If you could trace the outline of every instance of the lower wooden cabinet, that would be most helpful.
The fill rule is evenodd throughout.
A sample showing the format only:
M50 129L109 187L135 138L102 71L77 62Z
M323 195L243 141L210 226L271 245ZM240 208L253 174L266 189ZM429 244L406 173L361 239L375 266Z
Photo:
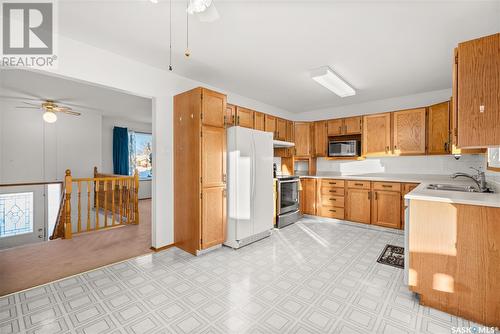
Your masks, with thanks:
M346 190L344 188L345 184L344 180L326 179L319 179L317 182L317 215L323 217L341 219L345 219L344 209L345 201L344 195Z
M340 219L344 219L344 208L340 208L331 206L322 206L319 210L319 211L318 215L322 217L333 218Z
M316 215L316 186L317 180L313 178L304 178L300 180L302 188L301 196L300 201L300 209L303 214Z
M375 225L399 229L401 225L401 193L398 191L388 191L374 190L373 195L371 215L372 216L371 223Z
M224 242L226 237L226 191L225 187L212 187L210 188L203 188L202 197L202 207L203 213L202 213L201 236L201 249L206 249Z
M371 220L371 189L347 189L346 199L345 197L346 220L368 224L370 224Z
M401 229L405 229L405 218L406 200L405 202L404 196L410 192L414 189L420 184L416 183L403 183L401 186Z

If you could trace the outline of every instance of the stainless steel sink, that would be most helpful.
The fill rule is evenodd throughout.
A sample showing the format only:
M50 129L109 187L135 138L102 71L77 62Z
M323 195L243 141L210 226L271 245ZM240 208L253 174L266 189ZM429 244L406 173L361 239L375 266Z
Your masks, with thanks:
M478 189L473 186L468 185L461 185L441 184L429 184L426 189L437 190L453 191L464 192L479 192Z

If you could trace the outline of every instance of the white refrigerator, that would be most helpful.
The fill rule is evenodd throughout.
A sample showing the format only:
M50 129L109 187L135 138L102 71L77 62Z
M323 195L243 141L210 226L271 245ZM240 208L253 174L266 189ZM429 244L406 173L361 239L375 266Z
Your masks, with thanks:
M227 172L228 176L227 223L227 233L225 245L234 248L238 248L266 237L270 235L273 227L274 206L273 171L273 137L272 133L235 126L227 129Z

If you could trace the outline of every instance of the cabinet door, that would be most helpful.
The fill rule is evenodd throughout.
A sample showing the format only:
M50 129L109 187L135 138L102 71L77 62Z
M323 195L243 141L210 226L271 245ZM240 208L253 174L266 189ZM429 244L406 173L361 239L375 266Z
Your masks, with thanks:
M226 182L226 133L224 128L220 128L203 126L202 131L202 186L207 187L224 186Z
M286 140L287 136L287 121L283 119L278 118L276 121L276 125L277 139L280 140Z
M420 108L418 109L414 109L394 112L394 126L393 130L394 154L399 155L424 155L426 152L426 128L426 108Z
M428 115L427 119L428 125L428 133L427 137L428 145L428 154L446 154L450 153L450 113L449 102L445 102L430 106L428 109Z
M370 224L371 210L371 190L361 189L348 189L345 200L346 214L346 219L351 221L363 223Z
M294 125L292 121L286 121L286 141L293 142L294 140Z
M360 116L356 117L344 118L344 134L348 135L355 134L360 134L362 129L362 118L363 117Z
M327 121L327 132L328 136L333 136L342 135L343 133L343 119L333 119Z
M252 110L238 106L236 109L236 122L238 126L250 128L254 128L254 113Z
M500 82L499 78L500 68L500 33L493 35L465 42L458 45L457 91L456 101L458 110L457 128L458 132L458 148L496 146L500 145L500 105L499 101L500 91Z
M315 121L314 124L314 155L319 157L323 157L328 155L328 148L327 150L328 144L327 125L327 121Z
M304 178L300 180L302 187L302 202L301 206L303 214L316 215L316 192L317 194L316 187L316 179L310 178Z
M254 112L254 129L262 131L265 131L265 115L262 113L258 112Z
M391 114L388 113L364 116L363 117L363 136L362 134L363 155L368 156L382 156L391 154Z
M401 192L386 191L382 191L376 190L374 193L374 197L372 203L372 224L386 227L395 228L400 228L401 224Z
M226 238L226 191L225 187L212 187L210 188L204 188L202 194L202 210L201 233L201 249L206 249L224 242Z
M276 138L276 118L273 116L267 115L266 113L265 118L265 131L273 133L273 138L277 139Z
M235 106L231 104L227 104L226 108L225 121L226 127L229 127L235 125L236 110L236 106Z
M304 122L296 122L294 126L295 146L295 156L301 156L305 157L311 155L311 145L310 141L311 134L310 123Z
M202 89L202 124L207 125L219 127L225 127L226 103L226 95L212 91L207 89Z

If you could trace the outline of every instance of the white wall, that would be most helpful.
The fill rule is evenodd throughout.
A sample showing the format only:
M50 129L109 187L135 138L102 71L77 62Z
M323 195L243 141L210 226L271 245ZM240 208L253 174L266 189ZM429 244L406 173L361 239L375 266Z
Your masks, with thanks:
M102 119L102 168L101 172L106 173L113 173L113 129L115 126L124 127L134 131L149 133L152 133L152 124L148 123L136 122L127 120L108 117L104 116ZM152 180L141 180L139 187L139 199L151 198L152 194Z
M294 120L302 120L306 121L311 120L318 120L362 115L401 110L426 106L449 100L452 94L451 88L442 90L434 91L411 95L391 98L387 99L372 101L366 103L346 105L347 106L334 107L303 112L295 116Z
M74 177L87 177L92 176L94 166L101 168L101 115L93 112L87 112L79 117L60 115L57 122L52 124L44 123L40 110L24 109L16 109L18 102L4 102L0 106L0 183L19 183L64 180L65 169L70 169Z

